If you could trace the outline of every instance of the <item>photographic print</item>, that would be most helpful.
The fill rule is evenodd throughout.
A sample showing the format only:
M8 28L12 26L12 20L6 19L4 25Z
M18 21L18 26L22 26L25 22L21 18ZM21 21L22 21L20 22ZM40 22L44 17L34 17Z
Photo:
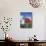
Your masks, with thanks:
M32 28L32 12L20 12L20 27L23 28Z

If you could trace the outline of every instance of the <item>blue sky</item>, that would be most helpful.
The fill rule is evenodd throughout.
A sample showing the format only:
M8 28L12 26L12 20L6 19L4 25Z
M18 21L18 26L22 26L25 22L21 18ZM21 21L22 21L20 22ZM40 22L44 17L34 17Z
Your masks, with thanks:
M20 15L24 17L26 17L27 16L32 18L32 12L20 12Z

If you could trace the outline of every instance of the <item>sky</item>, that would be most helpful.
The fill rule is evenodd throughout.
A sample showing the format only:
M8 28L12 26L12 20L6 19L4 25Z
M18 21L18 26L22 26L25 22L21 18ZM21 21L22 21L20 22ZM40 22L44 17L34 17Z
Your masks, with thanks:
M21 12L20 15L21 15L20 18L22 19L24 17L30 17L32 20L32 12Z

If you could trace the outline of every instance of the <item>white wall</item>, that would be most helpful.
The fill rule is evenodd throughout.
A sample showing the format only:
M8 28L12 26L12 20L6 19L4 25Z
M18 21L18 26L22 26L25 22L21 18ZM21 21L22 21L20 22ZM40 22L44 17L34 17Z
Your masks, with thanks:
M46 15L45 11L46 12L46 8L40 7L40 8L34 8L30 6L29 1L28 0L0 0L0 15L1 17L6 16L6 17L12 17L13 19L12 25L10 31L7 32L10 33L10 35L12 35L12 37L16 38L17 40L27 40L29 37L32 37L35 34L37 35L37 37L39 40L44 40L45 39L45 35L46 34L45 31L46 29L45 29L45 15ZM32 29L22 29L20 28L20 12L28 12L28 11L33 13L33 26ZM1 37L0 39L2 39L2 36L0 36ZM1 31L2 32L2 31ZM45 33L45 34L44 33Z
M44 32L44 39L46 39L46 15L45 15L45 28L44 29L45 30ZM46 14L46 13L45 13Z

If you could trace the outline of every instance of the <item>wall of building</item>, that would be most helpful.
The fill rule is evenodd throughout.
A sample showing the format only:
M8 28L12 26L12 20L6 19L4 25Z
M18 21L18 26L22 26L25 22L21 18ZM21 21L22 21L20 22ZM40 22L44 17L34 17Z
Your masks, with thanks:
M12 26L10 27L10 31L7 32L11 35L12 38L13 36L14 40L16 37L16 40L28 40L30 38L28 37L32 37L34 34L38 37L36 38L40 40L45 40L45 33L46 35L45 30L46 30L45 26L46 28L45 23L46 19L45 21L46 12L45 14L46 10L46 8L42 7L38 8L35 8L31 7L28 0L18 0L20 1L16 0L0 0L0 19L5 16L6 17L12 17L13 18L12 21ZM32 22L33 26L31 29L21 29L20 26L20 12L32 12L33 14L33 24ZM4 38L3 39L5 38L1 36L3 36L2 33L4 34L3 31L0 31L0 36L1 34L0 39Z

